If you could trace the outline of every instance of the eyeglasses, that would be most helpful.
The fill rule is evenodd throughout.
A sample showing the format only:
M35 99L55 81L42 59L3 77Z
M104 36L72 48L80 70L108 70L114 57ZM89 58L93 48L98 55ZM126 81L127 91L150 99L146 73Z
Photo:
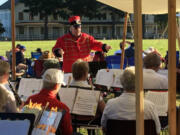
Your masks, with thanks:
M73 25L74 28L77 29L81 27L81 24L77 24Z

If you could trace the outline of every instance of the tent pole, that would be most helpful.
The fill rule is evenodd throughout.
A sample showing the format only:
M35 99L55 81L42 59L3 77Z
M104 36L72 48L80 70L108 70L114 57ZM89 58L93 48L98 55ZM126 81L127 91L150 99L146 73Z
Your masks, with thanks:
M144 135L144 99L143 82L142 62L142 1L140 0L134 0L134 32L135 50L135 80L136 98L136 135Z
M122 47L121 58L120 69L123 69L124 63L124 57L125 51L124 50L126 37L127 29L128 15L127 11L125 14L124 24L123 33L123 38Z
M169 113L168 117L169 131L169 135L176 135L176 32L175 34L176 28L176 0L168 0L168 53L169 51L168 60L168 113Z
M135 50L135 81L136 99L136 135L144 135L144 97L143 84L142 59L142 1L140 0L134 0L134 32Z
M179 28L176 20L176 34L178 42L179 49L180 51L180 39Z
M12 33L11 34L12 40L11 38L12 42L12 79L15 80L16 80L16 75L15 77L16 71L16 61L15 46L15 11L14 13L15 7L15 0L11 0L11 27Z

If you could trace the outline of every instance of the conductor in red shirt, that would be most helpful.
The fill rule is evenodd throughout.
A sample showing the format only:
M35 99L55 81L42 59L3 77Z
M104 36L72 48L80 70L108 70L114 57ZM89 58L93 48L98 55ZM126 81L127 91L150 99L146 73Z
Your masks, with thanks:
M64 72L71 72L72 64L79 58L85 61L89 61L90 59L90 54L91 50L107 52L110 48L111 50L111 46L104 44L103 43L96 40L91 36L85 33L82 33L81 30L81 21L79 16L73 16L69 18L70 28L69 33L65 34L65 35L57 39L57 41L55 45L52 50L57 58L63 56L63 68Z

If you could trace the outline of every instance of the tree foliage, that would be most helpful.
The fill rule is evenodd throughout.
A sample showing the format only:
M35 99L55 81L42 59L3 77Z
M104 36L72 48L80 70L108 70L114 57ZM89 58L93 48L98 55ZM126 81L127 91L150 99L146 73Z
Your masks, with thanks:
M20 2L24 3L25 7L27 7L27 9L23 11L28 12L33 15L39 15L37 14L41 15L41 16L44 20L44 28L45 26L44 35L44 39L48 39L48 25L47 27L48 21L48 16L52 15L56 16L54 15L59 15L60 17L65 18L67 17L65 6L66 5L66 1L64 0L20 0Z
M0 35L5 32L5 28L4 28L2 23L0 21Z
M101 6L103 5L95 0L67 0L67 9L71 12L68 14L73 15L77 15L87 17L90 19L96 18L100 18L104 16L103 15L101 11L103 6Z

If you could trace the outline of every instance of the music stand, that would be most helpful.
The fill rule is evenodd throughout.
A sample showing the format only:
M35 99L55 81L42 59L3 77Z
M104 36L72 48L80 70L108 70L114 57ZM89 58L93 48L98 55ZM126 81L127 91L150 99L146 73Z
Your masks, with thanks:
M107 64L106 61L101 61L97 62L88 62L89 66L89 71L90 75L94 78L96 75L98 71L98 70L102 69L106 69L107 68Z
M28 135L31 135L33 128L34 121L35 119L35 115L34 114L22 113L0 113L0 119L3 120L8 120L6 119L13 120L25 120L26 119L30 121L30 125L28 133Z

